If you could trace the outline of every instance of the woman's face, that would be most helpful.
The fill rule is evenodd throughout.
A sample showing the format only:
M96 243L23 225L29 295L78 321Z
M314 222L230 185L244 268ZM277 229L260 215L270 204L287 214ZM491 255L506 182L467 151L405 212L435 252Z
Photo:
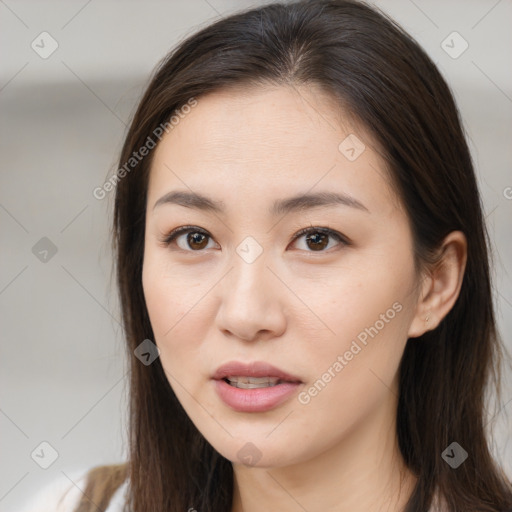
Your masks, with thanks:
M335 103L316 89L279 87L214 93L202 98L158 144L151 169L147 202L143 282L145 298L162 365L173 390L192 421L217 451L234 462L267 467L303 462L343 444L356 432L368 432L371 424L394 419L398 389L397 371L419 299L408 218L390 187L388 175L366 132L340 120ZM234 378L248 376L250 369L261 369L260 376L275 376L272 380ZM164 241L173 229L190 226L167 245ZM231 367L216 373L221 366L231 362L246 364L249 369ZM282 371L287 377L265 367L265 363ZM221 376L233 377L228 384Z

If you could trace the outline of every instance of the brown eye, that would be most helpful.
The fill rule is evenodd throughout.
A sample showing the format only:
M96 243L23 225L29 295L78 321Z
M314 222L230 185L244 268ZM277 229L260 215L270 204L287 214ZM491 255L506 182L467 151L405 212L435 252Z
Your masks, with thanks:
M295 237L294 242L301 238L305 239L305 250L309 252L326 252L325 248L329 247L331 239L337 241L339 245L344 246L349 244L348 240L338 233L332 230L325 228L316 228L312 227L300 231Z
M182 249L186 251L196 252L207 248L209 239L211 239L210 235L206 232L198 228L191 226L184 226L174 230L168 235L167 235L163 241L164 245L168 246L175 242L179 249Z
M207 235L202 233L194 232L189 232L187 235L186 240L188 244L191 248L199 250L205 248L207 244Z
M328 244L329 236L323 233L316 233L312 234L308 234L306 237L306 243L308 243L308 247L315 251L319 250L323 250Z

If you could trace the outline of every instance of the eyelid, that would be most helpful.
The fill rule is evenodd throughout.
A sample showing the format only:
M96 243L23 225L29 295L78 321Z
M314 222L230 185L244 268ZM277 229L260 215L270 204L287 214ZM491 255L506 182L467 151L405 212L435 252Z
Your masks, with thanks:
M322 233L328 235L336 240L346 246L352 245L352 243L348 238L332 228L311 225L298 231L294 236L292 240L292 243L301 237L310 233ZM164 235L160 240L163 245L167 247L180 235L189 232L195 232L203 234L213 240L213 238L209 232L197 226L189 225L185 225L174 229L169 233ZM307 251L305 252L320 253L325 253L329 251ZM203 252L202 250L194 251L190 250L185 252L194 252L198 253Z

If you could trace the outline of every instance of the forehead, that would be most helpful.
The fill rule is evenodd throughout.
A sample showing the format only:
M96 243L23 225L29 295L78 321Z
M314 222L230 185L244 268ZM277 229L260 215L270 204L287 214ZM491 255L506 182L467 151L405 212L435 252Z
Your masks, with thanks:
M314 88L284 86L277 87L232 88L211 93L199 98L197 105L186 114L165 138L176 139L184 150L193 146L204 156L210 156L216 159L245 161L251 159L262 161L266 160L265 150L273 151L270 156L281 161L299 156L314 157L319 149L336 150L340 128L335 109L340 110L334 100L326 95L320 95L320 91Z
M246 194L261 195L294 191L304 192L314 188L335 189L348 194L363 196L375 203L377 195L382 205L396 201L384 163L376 151L374 142L369 134L343 114L340 104L316 87L270 87L232 89L215 92L198 98L197 105L181 116L179 121L162 139L155 150L150 176L148 206L158 199L157 195L175 188L206 192L225 198L226 193L236 193L239 199ZM366 146L359 156L353 160L345 150L355 139Z

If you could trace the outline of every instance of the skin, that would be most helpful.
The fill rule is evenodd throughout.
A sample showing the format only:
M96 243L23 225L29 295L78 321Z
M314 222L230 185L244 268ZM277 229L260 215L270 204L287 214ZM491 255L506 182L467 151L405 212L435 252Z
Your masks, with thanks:
M465 238L455 231L444 240L441 264L420 275L415 269L409 220L390 184L389 175L370 135L342 114L332 99L312 87L267 87L216 92L198 99L198 104L160 142L153 156L147 201L143 283L146 302L162 364L170 384L191 420L217 451L234 463L233 512L288 511L401 511L417 479L404 466L396 440L397 372L407 340L435 327L453 305L459 292L465 263ZM397 302L402 308L335 376L305 405L294 396L271 411L256 413L237 412L229 408L217 395L210 376L225 361L266 361L302 379L301 391L308 390L366 328L372 326ZM349 195L364 205L367 210L344 205L323 206L276 216L268 212L273 201L303 192L334 191ZM194 191L225 203L225 213L213 213L170 203L154 207L157 199L174 190ZM293 240L300 228L329 227L351 240L349 245L330 237L318 251L305 235ZM172 229L189 224L209 233L209 237L191 246L184 232L168 247L162 241ZM357 160L349 161L337 146L352 132L367 146ZM264 252L249 264L235 250L248 235L254 238ZM236 454L248 441L254 445L260 458L253 466L244 465Z

